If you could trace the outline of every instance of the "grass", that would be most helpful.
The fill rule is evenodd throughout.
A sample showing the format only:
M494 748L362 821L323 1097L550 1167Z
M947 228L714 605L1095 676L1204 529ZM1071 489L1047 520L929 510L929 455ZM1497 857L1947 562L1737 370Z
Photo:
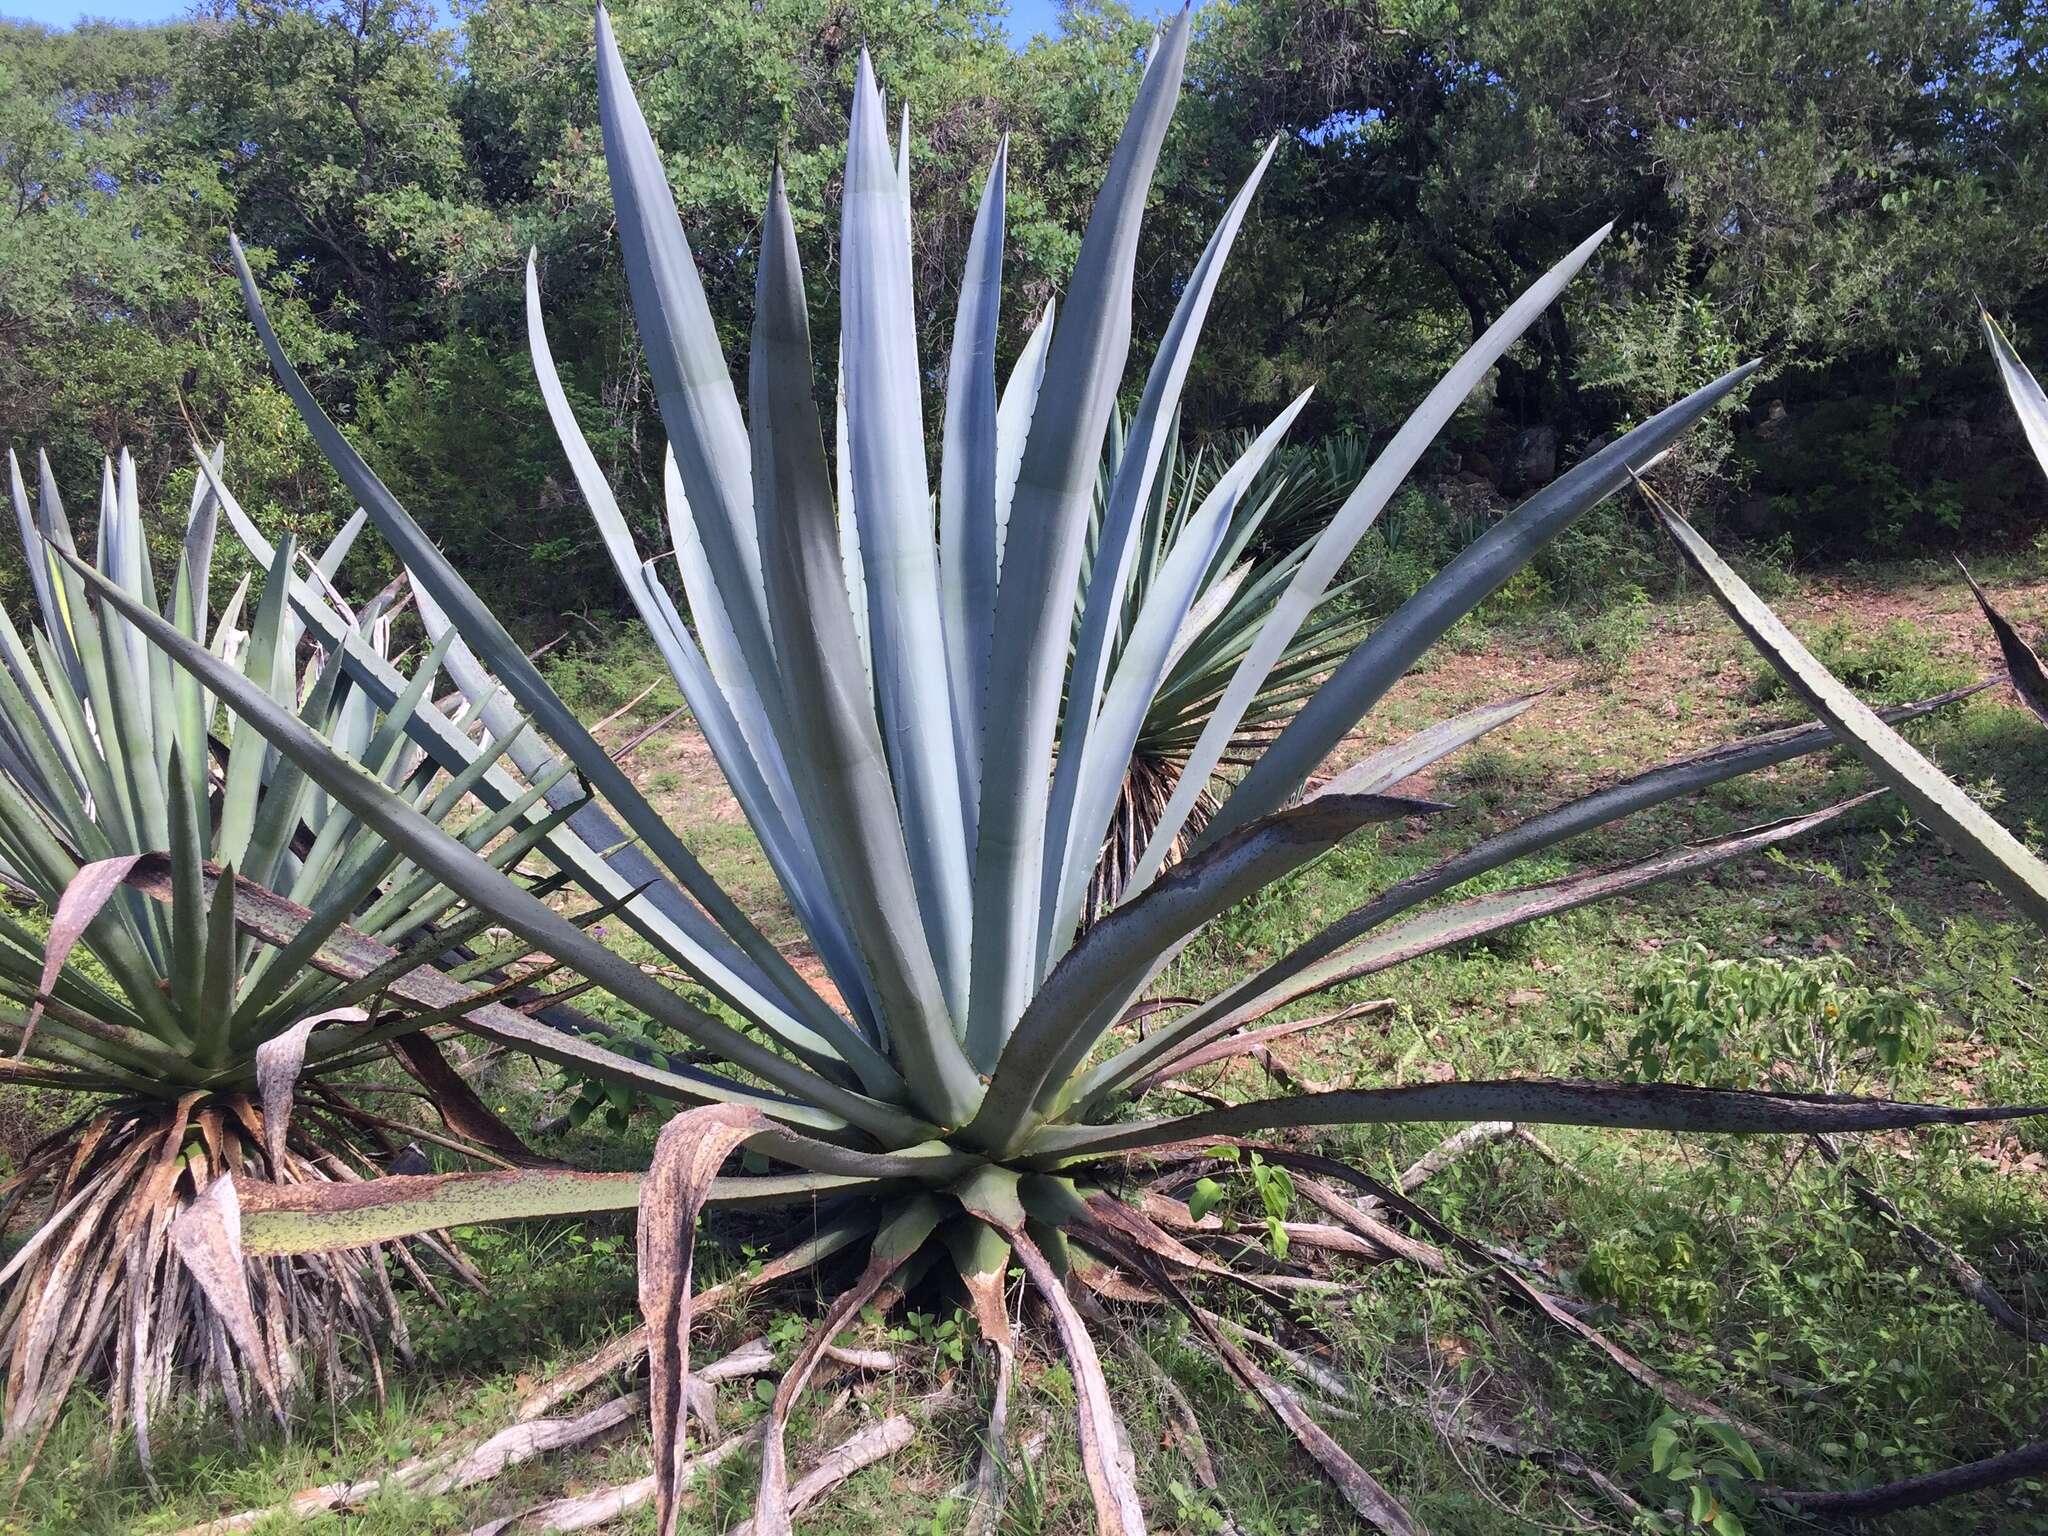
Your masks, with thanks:
M1296 1075L1330 1085L1521 1073L1677 1076L1981 1101L2048 1100L2048 1051L2035 992L2048 983L2048 952L1940 846L1883 804L1767 863L1734 866L1431 959L1353 990L1398 1001L1348 1033L1291 1036L1277 1050ZM1784 1485L1847 1487L1926 1471L2034 1439L2048 1404L2048 1360L1990 1323L1851 1197L1840 1175L1798 1144L1545 1130L1554 1162L1517 1140L1482 1147L1425 1186L1424 1201L1449 1223L1541 1261L1643 1360L1799 1452L1762 1463ZM1377 828L1213 926L1160 981L1164 992L1206 993L1488 826L1645 764L1791 716L1714 609L1688 597L1583 614L1527 603L1499 607L1403 682L1347 749L1358 752L1456 708L1532 687L1554 690L1534 711L1415 786L1459 805L1425 830ZM1476 1417L1581 1455L1659 1510L1688 1510L1694 1485L1749 1532L1808 1529L1757 1503L1703 1424L1682 1418L1591 1351L1464 1283L1385 1265L1356 1271L1357 1293L1315 1310L1355 1401L1331 1431L1437 1532L1493 1533L1631 1527L1584 1479L1438 1436L1417 1404ZM367 1392L316 1396L294 1441L260 1436L241 1452L198 1410L159 1431L162 1501L150 1498L127 1451L107 1445L94 1403L75 1405L11 1516L23 1533L166 1532L318 1482L365 1475L455 1437L502 1427L524 1389L632 1322L630 1222L468 1233L492 1295L455 1295L453 1316L415 1311L416 1363L395 1368L382 1413ZM1353 1518L1175 1322L1131 1319L1102 1332L1157 1529L1272 1536L1351 1528ZM811 1515L807 1532L959 1531L963 1512L942 1499L972 1463L987 1373L951 1297L854 1330L899 1352L900 1370L816 1387L794 1425L792 1448L816 1447L896 1408L927 1413L934 1428L909 1451L858 1475ZM1854 1149L1856 1164L1916 1220L1958 1247L2023 1311L2042 1306L2045 1130L1882 1137ZM1789 582L1785 612L1879 695L1927 692L1991 664L1974 614L1937 570L1916 568ZM1766 820L1861 788L1859 769L1814 757L1609 829L1497 877L1515 883ZM382 1498L343 1519L272 1519L261 1531L440 1532L647 1470L639 1432L442 1499ZM649 742L628 762L778 939L795 931L695 734L680 728ZM2048 814L2040 735L2006 696L1988 695L1913 734L2037 845ZM1009 1506L1009 1532L1090 1530L1065 1369L1040 1356L1024 1362L1011 1423L1047 1442ZM1887 1530L2048 1532L2048 1489L2025 1483L1896 1520ZM653 1111L627 1104L618 1133L596 1116L549 1147L588 1164L629 1165L659 1129ZM813 1292L798 1284L716 1324L701 1357L759 1331L792 1349ZM1439 1140L1438 1127L1334 1132L1325 1149L1394 1171ZM742 1456L697 1494L685 1528L714 1532L743 1517L755 1470ZM1218 1495L1198 1488L1177 1419L1140 1354L1166 1368L1192 1403L1222 1478ZM490 1086L522 1126L565 1109L572 1093L513 1063ZM2039 632L2048 592L2025 564L1989 572L2024 632ZM738 1265L773 1233L760 1219L720 1222L717 1264ZM1235 1097L1268 1091L1257 1067L1238 1062L1197 1074L1197 1085ZM1727 995L1778 995L1817 976L1809 1001L1744 1013ZM1223 1176L1226 1209L1256 1215L1260 1198L1243 1172ZM591 717L617 710L645 681L607 683ZM722 1397L734 1426L762 1410L742 1387ZM637 678L633 658L612 654L600 671ZM1896 1046L1869 1019L1906 1021ZM651 1530L647 1511L610 1529ZM1684 1001L1710 979L1711 1007Z

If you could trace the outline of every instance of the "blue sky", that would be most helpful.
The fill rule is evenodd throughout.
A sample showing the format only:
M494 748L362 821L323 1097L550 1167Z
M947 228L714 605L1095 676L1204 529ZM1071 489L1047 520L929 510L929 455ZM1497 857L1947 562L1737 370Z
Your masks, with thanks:
M39 22L50 25L69 26L86 17L125 22L152 23L174 17L189 9L189 0L0 0L0 16ZM1009 0L1008 28L1014 38L1027 39L1036 32L1056 29L1057 0Z

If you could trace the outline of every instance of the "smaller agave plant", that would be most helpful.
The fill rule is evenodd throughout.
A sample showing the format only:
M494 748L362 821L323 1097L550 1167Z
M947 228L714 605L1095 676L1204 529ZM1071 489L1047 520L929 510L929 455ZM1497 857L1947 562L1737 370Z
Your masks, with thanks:
M40 620L26 636L0 611L0 865L8 882L50 915L47 936L0 916L0 1035L14 1047L0 1078L78 1094L85 1113L33 1148L5 1188L0 1223L25 1210L45 1213L0 1271L1 1450L23 1453L26 1470L74 1381L104 1380L115 1425L131 1425L147 1466L151 1412L177 1383L217 1386L240 1428L246 1379L281 1418L305 1347L340 1373L339 1341L406 1338L380 1246L248 1263L247 1289L224 1314L212 1300L217 1252L179 1241L203 1229L177 1219L225 1173L324 1188L371 1178L400 1142L434 1133L389 1121L351 1092L346 1076L395 1044L466 1137L448 1145L498 1163L509 1143L421 1030L437 1015L406 978L421 964L456 953L483 929L442 885L270 747L114 609L89 602L85 569L312 729L364 777L508 873L549 834L555 812L533 810L546 783L458 824L457 813L507 746L493 739L448 774L406 734L442 669L440 649L403 677L390 655L397 586L380 593L299 664L304 629L284 600L299 554L285 541L251 615L246 578L215 612L208 581L223 504L253 546L267 549L222 485L220 456L204 457L169 587L159 593L144 533L132 460L125 454L104 473L94 560L84 567L46 459L34 503L10 454L11 492ZM268 946L236 924L239 889L277 892L302 913L290 943ZM340 973L328 945L345 922L399 957L355 976ZM424 1291L435 1290L424 1256L462 1277L469 1268L433 1236L390 1251ZM301 578L327 590L363 520L359 513Z
M1083 905L1082 921L1092 924L1118 903L1236 669L1364 466L1337 482L1356 456L1348 439L1314 448L1276 451L1234 497L1232 515L1165 657L1163 676L1146 710ZM1184 453L1178 433L1169 431L1135 537L1129 579L1112 642L1112 667L1129 645L1149 595L1184 533L1208 524L1211 496L1232 496L1226 479L1257 439L1248 435L1214 467L1209 452ZM1347 607L1354 583L1336 583L1276 657L1215 766L1223 774L1248 767L1301 703L1368 630L1371 618ZM1128 433L1122 420L1114 420L1097 490L1084 578L1086 582L1124 465ZM1204 787L1163 856L1165 866L1180 862L1206 828L1221 803L1212 789Z
M699 1216L722 1203L797 1204L796 1236L755 1277L787 1276L855 1248L866 1260L799 1347L760 1430L759 1531L790 1530L790 1413L835 1336L867 1305L893 1306L921 1273L965 1292L995 1364L988 1455L976 1483L977 1522L999 1522L1008 1385L1020 1347L1058 1352L1072 1368L1081 1454L1099 1532L1127 1536L1146 1527L1089 1319L1122 1308L1174 1308L1376 1529L1412 1533L1417 1520L1253 1355L1263 1349L1200 1300L1211 1286L1254 1292L1312 1337L1315 1321L1287 1304L1328 1284L1291 1256L1207 1246L1209 1229L1182 1200L1222 1144L1291 1170L1355 1242L1507 1290L1645 1381L1655 1374L1493 1259L1487 1247L1372 1176L1275 1134L1318 1126L1497 1119L1667 1131L1801 1134L1962 1123L2040 1112L1649 1084L1526 1079L1378 1085L1190 1107L1180 1070L1256 1050L1277 1030L1341 1030L1351 1009L1259 1026L1275 1010L1458 943L1704 869L1830 826L1860 799L1618 866L1458 897L1458 887L1619 818L1836 743L1829 724L1794 727L1672 761L1509 826L1370 896L1306 941L1136 1037L1155 980L1203 927L1371 824L1437 812L1393 788L1536 702L1509 698L1397 739L1310 790L1333 749L1430 647L1576 516L1618 488L1748 375L1717 379L1594 454L1487 530L1342 659L1238 777L1216 774L1269 674L1437 431L1599 244L1586 240L1484 332L1381 451L1271 604L1205 721L1114 909L1084 929L1084 900L1146 715L1250 483L1301 405L1263 431L1187 518L1127 627L1127 596L1190 352L1258 173L1225 213L1154 360L1102 513L1094 512L1105 437L1129 352L1132 276L1145 197L1181 84L1190 20L1183 12L1152 50L1051 336L999 395L994 374L1005 178L999 153L974 226L949 369L934 520L911 292L907 184L867 61L859 67L842 200L840 461L829 461L794 221L778 176L764 220L744 413L661 166L602 8L596 19L600 112L633 303L675 457L669 503L695 634L636 548L554 375L529 268L530 332L541 391L600 531L834 986L830 999L768 942L610 759L312 397L270 330L246 264L241 279L257 332L315 439L403 561L480 702L502 686L581 772L655 868L618 909L694 986L680 991L611 949L342 757L300 717L116 582L74 562L88 585L332 796L475 909L717 1061L685 1071L607 1066L679 1105L644 1176L533 1169L376 1181L348 1197L236 1175L208 1191L221 1246L269 1256L318 1252L469 1221L637 1205L641 1304L661 1531L676 1531L687 1481ZM236 912L283 943L303 920L241 887ZM1215 784L1228 791L1185 857L1165 867L1195 802ZM568 867L597 890L612 873L570 853ZM1007 1277L1015 1264L1035 1305L1013 1312ZM721 1173L743 1148L765 1172Z

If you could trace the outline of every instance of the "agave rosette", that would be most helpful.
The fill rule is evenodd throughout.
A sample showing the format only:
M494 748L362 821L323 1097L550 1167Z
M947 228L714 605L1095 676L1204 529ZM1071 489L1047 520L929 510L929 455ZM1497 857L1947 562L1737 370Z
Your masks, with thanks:
M376 1338L405 1330L376 1251L256 1262L252 1313L223 1316L198 1277L206 1256L174 1257L175 1217L224 1171L318 1185L372 1176L399 1128L351 1095L341 1077L432 1019L400 998L410 970L446 955L483 928L446 890L280 755L112 608L91 606L68 519L46 460L33 501L10 455L10 487L39 617L26 637L0 613L0 859L10 883L50 915L47 935L0 917L0 1035L14 1048L6 1078L79 1094L87 1113L33 1148L6 1187L4 1212L45 1211L0 1278L0 1357L7 1383L1 1450L34 1446L80 1374L104 1374L116 1423L133 1423L146 1466L150 1412L178 1378L233 1387L245 1371L280 1414L294 1381L294 1343ZM404 678L389 657L394 586L347 619L343 642L387 671L396 691L379 703L348 682L338 646L301 652L302 629L283 599L297 554L287 540L251 614L246 580L214 612L208 581L222 505L220 456L204 457L168 591L157 592L130 457L104 468L93 573L309 727L391 794L509 872L547 830L519 805L457 825L451 819L504 743L477 748L466 774L442 775L405 735L440 672L434 655ZM310 963L343 923L411 961L354 979ZM235 924L238 885L300 908L292 943L258 945ZM330 583L362 523L359 515L304 571L308 582ZM406 1042L415 1070L459 1084L430 1039ZM399 1256L431 1287L410 1250Z
M1163 674L1147 704L1085 900L1082 921L1093 922L1118 903L1135 864L1144 855L1177 783L1238 665L1363 466L1333 490L1329 481L1357 456L1349 439L1310 450L1275 450L1234 490L1228 522L1169 648ZM1334 584L1272 663L1211 772L1245 767L1369 627L1370 619L1345 605L1353 583ZM1212 470L1208 453L1185 454L1177 434L1169 431L1138 526L1112 645L1112 661L1120 657L1144 611L1146 600L1195 515L1258 440L1250 434ZM1097 485L1085 582L1121 475L1128 433L1116 418ZM1204 831L1219 802L1205 787L1164 854L1166 865L1178 861Z
M1192 743L1119 905L1083 930L1086 894L1136 743L1247 487L1300 406L1261 433L1186 517L1126 623L1142 523L1216 278L1259 179L1256 170L1189 279L1147 381L1099 521L1091 514L1105 434L1128 356L1132 267L1147 188L1181 82L1190 20L1172 22L1151 54L1056 321L1041 326L1003 390L994 378L1006 165L999 153L983 193L958 300L934 519L907 244L908 187L865 59L857 79L842 206L839 455L829 460L793 224L778 176L762 228L747 410L743 415L662 170L602 10L598 14L600 112L634 306L674 454L669 503L695 634L638 553L555 380L530 274L535 368L597 524L834 986L835 1002L804 980L705 873L314 402L279 349L243 270L259 333L318 441L472 662L479 697L501 686L584 776L663 878L690 900L639 932L725 1004L715 1015L611 951L332 753L316 732L111 586L100 589L327 791L474 907L724 1065L654 1089L681 1105L638 1184L549 1169L384 1182L337 1217L316 1192L238 1182L242 1240L253 1253L297 1252L465 1221L636 1201L661 1529L674 1530L683 1482L697 1216L721 1200L822 1203L819 1234L776 1272L865 1241L867 1263L799 1350L766 1419L757 1530L788 1529L788 1412L837 1329L937 1253L965 1287L998 1363L997 1419L1015 1343L1002 1280L1020 1264L1076 1379L1082 1455L1101 1531L1141 1530L1145 1516L1116 1448L1115 1412L1071 1281L1107 1302L1177 1305L1376 1526L1411 1531L1414 1521L1197 1303L1190 1289L1240 1273L1189 1245L1184 1206L1117 1194L1134 1162L1171 1188L1209 1145L1297 1126L1488 1119L1743 1133L1873 1129L1989 1119L2010 1111L1654 1085L1504 1079L1309 1093L1188 1112L1163 1084L1183 1062L1252 1049L1247 1027L1276 1008L1444 947L1787 841L1836 820L1843 805L1611 868L1439 903L1467 881L1625 815L1833 743L1828 726L1796 727L1667 764L1519 823L1386 890L1274 963L1135 1039L1121 1029L1164 966L1205 924L1370 824L1437 809L1391 793L1405 778L1531 707L1517 698L1445 721L1373 753L1301 799L1332 750L1422 653L1556 533L1742 384L1740 368L1640 425L1516 508L1355 647L1233 781L1215 777L1254 701L1374 519L1459 403L1593 252L1595 234L1514 304L1432 390L1291 569ZM1346 1179L1440 1237L1442 1224L1360 1172L1270 1146L1264 1154ZM1182 861L1164 868L1194 804L1215 783L1228 791ZM1248 1278L1284 1290L1305 1277L1284 1262ZM775 1171L720 1177L742 1147Z

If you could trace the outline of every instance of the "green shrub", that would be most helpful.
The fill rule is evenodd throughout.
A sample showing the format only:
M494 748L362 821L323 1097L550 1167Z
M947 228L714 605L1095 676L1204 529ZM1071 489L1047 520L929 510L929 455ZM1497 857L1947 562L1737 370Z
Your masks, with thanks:
M1577 1271L1578 1284L1590 1298L1611 1303L1629 1313L1654 1316L1688 1327L1704 1326L1715 1314L1719 1288L1701 1270L1697 1245L1691 1234L1683 1229L1639 1223L1597 1238Z
M1583 1040L1605 1043L1616 1024L1627 1030L1619 1049L1627 1074L1639 1081L1681 1081L1716 1086L1752 1087L1765 1082L1833 1087L1845 1070L1895 1072L1925 1062L1934 1044L1939 1015L1930 1001L1913 990L1859 984L1852 964L1840 958L1712 960L1703 946L1687 942L1645 967L1630 986L1626 1007L1617 1011L1600 998L1580 997L1572 1005L1573 1025Z
M1567 608L1560 615L1559 636L1568 651L1586 660L1602 675L1612 675L1639 647L1648 633L1650 622L1650 598L1640 585L1628 584L1620 588L1610 602L1583 615Z
M593 721L609 716L638 698L632 712L636 720L653 720L679 707L683 701L644 625L632 621L615 627L592 643L565 647L545 658L544 674L551 685L580 718Z
M1373 527L1361 539L1344 566L1339 585L1350 585L1356 601L1366 612L1389 613L1417 591L1452 556L1494 520L1488 508L1468 498L1454 500L1450 489L1407 486L1397 492Z
M1937 652L1932 635L1911 620L1897 618L1876 631L1861 631L1847 617L1833 620L1811 638L1811 648L1818 659L1858 696L1873 704L1900 704L1960 686L1971 679L1972 669ZM1777 700L1787 693L1781 676L1766 663L1759 666L1747 691L1749 699L1759 703Z

